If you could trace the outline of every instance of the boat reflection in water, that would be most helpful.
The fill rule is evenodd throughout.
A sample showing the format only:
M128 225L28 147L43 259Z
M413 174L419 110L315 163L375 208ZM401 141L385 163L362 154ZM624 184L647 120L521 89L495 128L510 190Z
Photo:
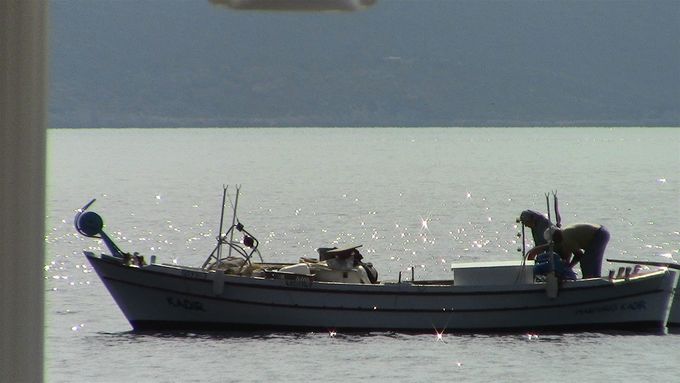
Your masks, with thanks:
M123 252L103 230L103 221L96 213L87 211L88 204L76 214L76 229L83 235L103 240L111 254L84 253L131 325L136 330L184 329L189 330L285 330L338 331L457 332L533 331L618 330L665 332L678 275L677 271L667 268L643 274L629 274L619 278L597 278L563 281L551 287L549 281L534 277L533 261L454 264L452 280L444 280L402 281L401 274L396 281L381 281L373 265L365 262L357 246L344 249L319 248L317 258L306 258L304 253L296 263L266 263L257 251L259 243L237 218L238 187L233 208L232 224L225 233L221 228L216 247L201 267L157 263L152 255L149 264L143 256ZM225 187L222 208L222 223L227 192Z

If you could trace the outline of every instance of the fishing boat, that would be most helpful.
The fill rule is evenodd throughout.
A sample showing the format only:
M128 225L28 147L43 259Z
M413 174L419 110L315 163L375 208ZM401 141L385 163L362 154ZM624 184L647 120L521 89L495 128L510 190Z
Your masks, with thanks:
M216 246L201 266L157 263L155 257L125 252L103 231L103 219L97 214L88 210L94 200L78 211L75 220L76 231L86 236L103 240L110 254L83 252L134 330L272 330L348 332L353 331L438 332L518 332L523 331L632 330L658 333L665 331L679 272L668 268L649 273L618 278L600 278L560 281L549 278L536 278L532 261L454 264L450 280L416 280L415 275L390 281L381 280L374 266L363 259L360 246L319 248L314 258L303 257L292 263L269 263L264 261L258 249L259 242L236 217L240 189L236 189L231 226L223 232L226 187L222 201L222 212Z

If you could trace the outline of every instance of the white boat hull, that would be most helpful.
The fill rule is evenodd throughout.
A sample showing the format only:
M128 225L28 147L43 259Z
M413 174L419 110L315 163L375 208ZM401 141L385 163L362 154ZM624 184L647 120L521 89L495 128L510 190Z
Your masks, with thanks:
M621 259L613 259L611 258L606 261L626 264L645 265L664 269L668 268L680 272L680 266L676 263L670 262L639 260L634 261ZM675 294L673 298L672 305L667 325L670 328L674 330L680 330L680 294ZM674 290L680 291L680 279Z
M409 283L354 284L315 282L302 278L285 279L270 279L236 276L170 265L127 266L112 258L85 252L86 256L135 330L185 329L198 330L276 329L283 330L339 331L458 332L521 331L551 330L558 331L583 330L626 330L663 332L669 316L674 289L678 281L678 272L665 270L626 280L591 279L563 283L557 298L547 297L544 284L529 284L473 286L440 285Z
M680 330L680 293L676 293L673 298L673 301L668 321L668 327L672 328L676 331ZM680 291L680 279L677 285L675 291L678 292Z

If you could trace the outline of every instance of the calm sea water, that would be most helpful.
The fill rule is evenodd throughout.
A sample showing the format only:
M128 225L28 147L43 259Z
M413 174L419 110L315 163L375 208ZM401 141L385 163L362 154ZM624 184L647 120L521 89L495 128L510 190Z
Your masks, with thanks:
M564 223L594 222L606 225L612 234L607 256L630 259L671 260L680 258L680 129L584 128L567 129L130 129L52 130L48 132L47 254L45 261L46 291L46 380L50 382L150 382L373 381L407 382L444 381L608 381L631 380L677 381L680 370L680 335L603 334L597 333L478 335L446 333L441 340L433 334L409 335L386 333L329 335L323 328L314 333L134 333L82 254L83 249L103 250L97 241L77 236L72 227L74 211L93 198L98 199L91 209L104 216L106 231L126 250L157 256L159 261L200 265L214 246L223 184L242 184L239 219L258 237L265 260L294 262L301 256L314 256L317 246L363 244L365 257L377 266L381 279L396 279L398 273L415 266L416 278L448 278L451 261L519 260L516 218L526 207L545 212L545 193L557 190ZM605 263L604 271L618 265Z

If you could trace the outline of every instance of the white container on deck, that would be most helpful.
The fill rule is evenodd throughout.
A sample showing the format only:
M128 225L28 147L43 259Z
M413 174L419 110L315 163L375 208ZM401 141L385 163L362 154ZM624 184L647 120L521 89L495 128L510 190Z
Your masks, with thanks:
M534 276L533 271L534 261L527 261L524 266L520 261L496 261L492 262L484 262L462 263L452 264L452 268L454 280L454 285L459 286L509 285L524 284L533 284L534 280Z

